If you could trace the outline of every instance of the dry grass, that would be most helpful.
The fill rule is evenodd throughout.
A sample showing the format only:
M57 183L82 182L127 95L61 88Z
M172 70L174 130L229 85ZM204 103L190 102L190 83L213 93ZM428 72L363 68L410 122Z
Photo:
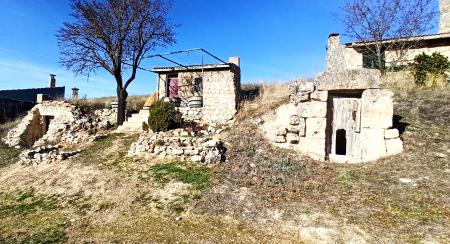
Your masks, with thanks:
M400 120L397 124L405 128L403 135L405 153L362 165L338 165L314 161L289 150L275 147L266 140L256 121L279 106L288 102L287 84L256 84L243 87L246 95L235 125L222 134L228 146L226 163L212 167L199 166L201 170L185 162L167 162L126 157L127 150L136 137L118 134L109 136L93 143L82 146L83 152L77 158L57 164L37 166L33 168L10 164L0 168L0 243L65 241L78 243L87 242L103 243L116 242L202 242L247 243L300 242L298 234L311 237L312 241L347 242L417 243L425 241L443 243L450 242L450 180L449 174L450 136L450 89L418 89L395 96L395 113ZM409 179L412 183L405 183L400 179ZM191 175L198 176L194 182Z
M117 99L115 98L117 97L101 97L103 98L83 99L78 100L77 105L86 111L90 111L98 109L111 108L111 102ZM131 96L127 98L127 109L134 111L138 111L138 110L142 109L148 96Z
M22 117L16 119L15 120L4 123L0 123L0 140L1 142L1 138L5 138L9 130L10 130L16 126L21 122L22 118Z
M398 125L407 128L403 136L406 151L402 154L362 165L342 165L321 163L296 154L292 151L276 148L267 142L252 118L257 119L262 112L257 106L244 107L245 115L228 133L226 141L229 143L227 163L222 166L222 178L197 204L196 211L213 215L226 215L248 223L259 223L269 229L295 232L299 230L318 232L323 228L330 231L320 236L339 242L357 241L396 243L428 241L432 241L444 243L450 241L450 204L448 200L450 193L449 161L450 149L450 89L420 89L408 94L395 97L395 112L398 118L402 118ZM411 183L402 183L402 178L410 179ZM270 107L261 109L270 112Z
M287 83L260 83L256 84L244 84L241 89L242 89L241 98L242 101L240 110L237 116L237 120L244 120L250 118L255 118L260 117L269 111L272 111L281 105L287 103L289 100L289 92Z
M130 144L136 140L136 136L129 136L121 134L114 134L90 144L83 145L81 155L69 161L48 165L41 165L33 168L17 165L10 165L0 169L0 239L0 243L45 243L66 242L81 243L144 242L171 243L176 241L201 243L210 242L235 243L272 243L278 239L286 243L298 242L295 238L265 231L237 222L210 216L199 216L191 213L192 201L201 197L214 170L202 165L192 165L187 162L161 162L153 160L127 158L126 154Z

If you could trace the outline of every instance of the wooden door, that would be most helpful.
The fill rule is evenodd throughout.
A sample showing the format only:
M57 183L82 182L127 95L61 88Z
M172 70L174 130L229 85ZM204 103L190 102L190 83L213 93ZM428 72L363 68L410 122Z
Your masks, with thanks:
M361 100L356 98L333 98L333 112L332 131L333 129L332 138L332 147L331 154L334 156L340 156L350 158L354 155L360 155L357 151L359 147L358 146L360 128L361 112Z
M168 95L170 97L178 97L179 95L179 81L178 77L171 77L173 78L169 78Z

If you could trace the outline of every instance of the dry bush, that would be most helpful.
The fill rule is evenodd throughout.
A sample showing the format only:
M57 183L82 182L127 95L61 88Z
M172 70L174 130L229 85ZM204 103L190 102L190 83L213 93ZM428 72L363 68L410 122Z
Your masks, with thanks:
M241 106L239 114L237 116L237 120L243 120L247 118L251 118L260 117L268 111L272 111L281 105L289 102L289 94L288 83L257 83L253 84L246 84L242 85L241 90Z

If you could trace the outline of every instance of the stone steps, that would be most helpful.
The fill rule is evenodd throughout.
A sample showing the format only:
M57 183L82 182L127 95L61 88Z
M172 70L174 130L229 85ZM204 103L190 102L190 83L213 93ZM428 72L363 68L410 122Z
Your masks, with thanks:
M142 126L143 122L147 123L149 115L149 111L143 109L139 111L139 113L132 114L131 118L130 116L127 121L125 121L123 125L119 126L115 132L119 133L130 132L143 132Z

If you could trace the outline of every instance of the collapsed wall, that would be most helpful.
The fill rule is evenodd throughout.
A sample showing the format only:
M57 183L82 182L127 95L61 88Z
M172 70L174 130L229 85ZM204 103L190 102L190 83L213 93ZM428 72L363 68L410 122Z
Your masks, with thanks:
M290 84L290 104L280 107L277 111L276 117L272 125L266 128L274 128L277 130L265 129L269 137L280 146L292 148L317 160L328 160L340 163L355 163L371 161L383 157L400 153L404 148L397 129L393 128L393 92L379 88L380 80L379 72L374 70L346 70L338 72L328 72L321 75L312 80L299 80Z
M82 142L91 141L95 139L99 130L108 128L110 125L109 121L100 119L93 115L84 113L77 107L69 103L62 101L46 101L32 108L20 123L16 127L9 131L6 137L3 141L9 146L14 147L22 147L27 148L53 143L58 143L77 144Z

